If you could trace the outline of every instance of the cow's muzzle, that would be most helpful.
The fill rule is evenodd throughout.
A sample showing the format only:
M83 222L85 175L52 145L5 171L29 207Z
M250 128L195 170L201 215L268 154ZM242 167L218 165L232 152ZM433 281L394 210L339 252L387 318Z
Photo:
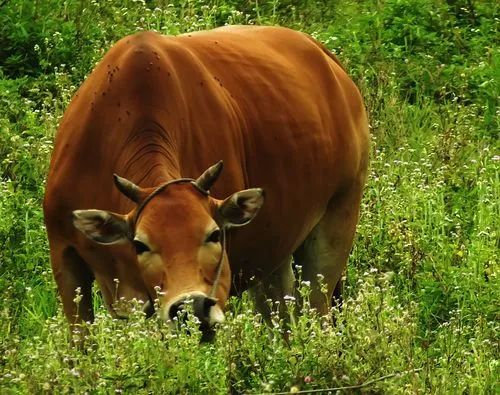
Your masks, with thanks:
M167 307L168 315L169 319L173 322L177 321L180 324L186 323L189 318L189 312L199 320L199 327L202 333L201 341L204 342L213 340L215 334L214 329L214 325L224 321L224 316L222 310L217 304L217 300L200 293L184 295L173 302Z

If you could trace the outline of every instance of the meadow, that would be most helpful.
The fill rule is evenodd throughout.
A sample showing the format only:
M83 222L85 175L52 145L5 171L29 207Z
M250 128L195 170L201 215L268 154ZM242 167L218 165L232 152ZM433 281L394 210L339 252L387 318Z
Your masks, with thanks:
M185 394L264 393L382 393L492 394L500 392L500 285L499 281L500 213L500 105L500 3L486 0L123 0L9 0L0 2L0 394L71 393ZM275 313L271 327L264 324L247 295L231 301L214 343L199 345L199 334L193 326L174 334L156 317L146 320L139 310L128 320L114 320L99 304L83 350L73 347L52 276L41 205L52 145L58 122L77 87L113 43L126 34L148 29L170 35L210 28L226 24L269 24L286 26L312 34L338 56L363 94L370 117L372 143L370 169L355 243L350 257L343 310L336 313L336 323L315 314L307 305L308 284L298 279L304 303L300 308L291 300L286 302L290 312L302 311L287 329ZM283 331L289 331L288 341L284 341Z

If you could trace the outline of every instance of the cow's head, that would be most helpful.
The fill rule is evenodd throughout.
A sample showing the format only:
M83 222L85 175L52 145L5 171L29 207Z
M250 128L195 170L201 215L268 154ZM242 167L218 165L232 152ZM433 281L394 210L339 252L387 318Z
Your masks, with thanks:
M200 320L202 330L209 333L214 324L224 320L223 309L229 294L231 278L230 267L222 238L227 228L245 226L256 216L264 201L263 189L254 188L237 192L223 200L214 199L207 193L222 171L222 161L206 170L197 180L183 179L175 180L154 188L143 189L129 181L115 175L115 184L122 193L137 205L127 216L100 210L78 210L73 212L73 224L90 239L100 244L126 243L135 251L139 268L151 296L156 295L155 288L160 287L160 316L166 320L172 320L187 301L192 299L194 315ZM216 282L219 267L220 274Z

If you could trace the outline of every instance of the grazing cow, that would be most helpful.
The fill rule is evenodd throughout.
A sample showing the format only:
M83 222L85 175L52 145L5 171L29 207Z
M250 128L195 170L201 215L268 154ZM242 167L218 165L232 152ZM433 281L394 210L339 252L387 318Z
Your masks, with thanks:
M127 314L116 302L121 299L152 300L160 288L160 315L167 320L173 317L188 298L193 300L193 309L205 332L222 319L227 297L253 287L257 305L263 307L267 298L278 299L295 292L291 258L302 267L303 279L312 282L311 304L321 313L327 313L333 294L338 293L358 220L360 200L367 169L369 143L367 119L359 91L332 54L308 35L279 27L234 27L168 37L152 32L141 32L117 41L78 90L61 121L50 166L44 202L44 209L53 272L67 318L72 324L93 319L91 289L93 281L97 281L107 307L115 317ZM328 288L328 301L319 289L318 277L321 273ZM82 297L77 307L74 301L77 287Z

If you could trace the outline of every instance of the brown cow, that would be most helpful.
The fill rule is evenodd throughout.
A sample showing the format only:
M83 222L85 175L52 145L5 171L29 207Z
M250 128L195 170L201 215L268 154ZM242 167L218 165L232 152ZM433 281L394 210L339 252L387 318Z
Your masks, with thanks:
M66 112L58 130L48 178L44 207L53 270L67 318L71 323L93 319L91 289L95 278L108 308L116 317L127 314L114 303L120 298L147 301L155 297L155 287L161 288L160 315L166 319L172 318L187 298L194 299L194 310L205 331L222 320L227 297L253 287L258 307L268 298L276 299L295 292L291 257L303 267L303 279L312 282L311 304L322 313L327 313L332 295L339 289L355 231L368 159L368 125L363 103L358 90L333 55L325 47L303 33L276 27L226 27L173 37L150 32L138 33L116 42L80 88ZM328 288L328 301L320 291L317 274L323 275ZM78 308L74 302L77 287L82 297ZM222 164L205 169L223 159L224 169L216 183ZM227 228L225 244L220 241ZM196 182L182 177L198 178Z

